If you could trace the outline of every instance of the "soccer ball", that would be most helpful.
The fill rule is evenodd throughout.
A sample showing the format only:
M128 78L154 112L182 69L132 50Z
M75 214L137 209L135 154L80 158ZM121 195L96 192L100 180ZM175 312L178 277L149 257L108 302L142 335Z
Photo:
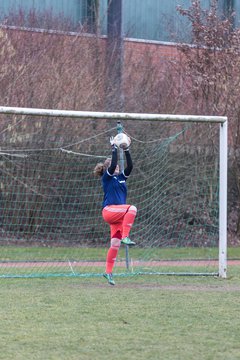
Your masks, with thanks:
M125 133L121 133L117 134L114 138L114 144L120 148L128 148L130 146L131 142L130 136L129 138Z

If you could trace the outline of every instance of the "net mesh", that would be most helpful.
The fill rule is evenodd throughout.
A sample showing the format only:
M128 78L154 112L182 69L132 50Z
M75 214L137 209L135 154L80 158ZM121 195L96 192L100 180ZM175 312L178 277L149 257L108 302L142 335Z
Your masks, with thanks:
M55 118L9 115L1 115L1 144L0 159L1 163L0 202L0 277L65 276L101 276L105 268L105 260L110 241L110 234L108 225L104 223L101 214L101 207L103 195L100 179L93 176L93 170L96 164L105 160L111 153L109 137L117 134L116 120ZM132 139L131 152L135 168L128 180L128 203L137 206L138 212L130 236L138 244L133 248L121 247L114 270L116 275L123 276L139 274L216 274L218 270L219 204L219 126L207 124L168 123L133 121L127 120L122 122L123 128Z

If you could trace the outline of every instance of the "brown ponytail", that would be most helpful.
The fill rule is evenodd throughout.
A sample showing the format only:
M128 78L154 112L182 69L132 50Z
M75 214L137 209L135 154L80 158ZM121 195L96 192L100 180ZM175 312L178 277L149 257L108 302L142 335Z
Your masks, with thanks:
M111 162L111 158L107 158L104 163L98 163L95 167L93 171L93 174L96 176L102 176L103 174L107 169L110 166Z

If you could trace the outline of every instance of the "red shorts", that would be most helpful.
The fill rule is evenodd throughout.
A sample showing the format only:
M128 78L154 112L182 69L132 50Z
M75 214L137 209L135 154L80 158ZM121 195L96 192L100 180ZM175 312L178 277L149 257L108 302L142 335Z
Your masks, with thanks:
M122 236L122 225L123 219L128 210L131 205L110 205L105 207L104 207L102 211L102 215L105 222L106 222L110 225L111 237L112 239L115 235L119 230Z

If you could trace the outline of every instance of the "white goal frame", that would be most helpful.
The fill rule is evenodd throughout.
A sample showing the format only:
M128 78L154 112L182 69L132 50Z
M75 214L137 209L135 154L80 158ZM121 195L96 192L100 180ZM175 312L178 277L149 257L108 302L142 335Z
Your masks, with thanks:
M152 114L138 113L99 112L83 111L56 110L50 109L25 108L19 107L10 107L0 106L0 114L30 115L34 116L57 117L63 117L83 119L83 118L94 119L100 119L133 120L140 120L144 121L148 120L166 122L178 122L213 123L218 123L220 127L219 160L220 167L219 176L219 266L218 264L219 272L219 277L223 278L227 278L227 186L228 152L228 121L227 117L221 116L209 116L187 115Z

